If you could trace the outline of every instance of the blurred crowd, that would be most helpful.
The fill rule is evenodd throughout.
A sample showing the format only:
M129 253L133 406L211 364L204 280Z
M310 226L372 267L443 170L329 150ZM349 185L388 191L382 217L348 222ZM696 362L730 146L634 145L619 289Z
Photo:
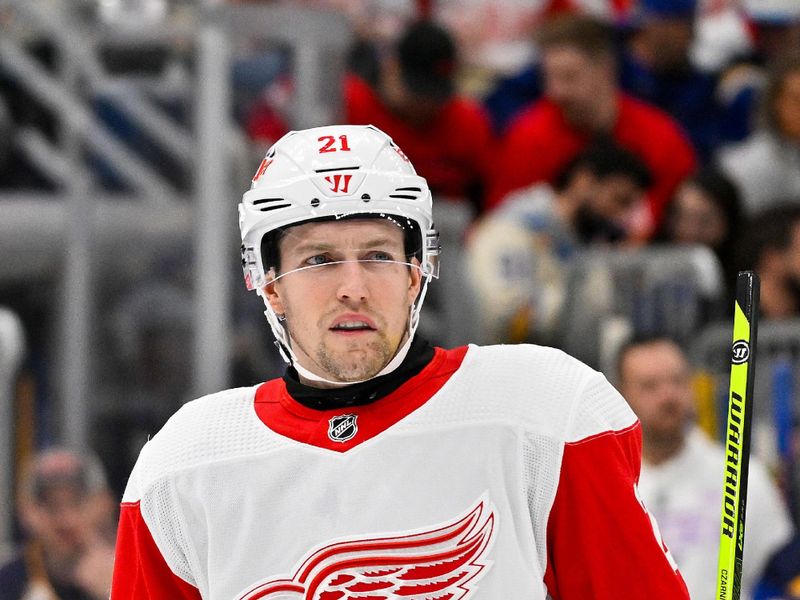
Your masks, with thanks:
M465 269L482 323L482 341L559 341L557 328L572 290L563 269L590 249L705 246L715 254L721 271L725 299L731 297L736 271L755 268L763 275L763 315L768 319L800 316L800 271L792 245L800 188L800 6L791 0L541 0L537 2L378 2L340 1L302 3L343 10L350 17L355 34L342 87L341 121L357 124L372 123L390 134L428 180L438 201L464 204L473 223L456 242L467 256ZM236 106L248 138L264 148L290 128L286 92L290 61L272 51L275 66L260 92ZM603 164L639 163L611 173Z
M24 542L0 566L0 600L102 600L109 598L112 575L118 499L112 496L101 461L93 455L61 447L51 447L24 461L18 484L16 507Z
M696 598L712 598L716 538L723 452L698 423L688 346L703 327L730 315L737 271L752 268L761 276L761 317L779 323L800 317L800 3L796 0L414 0L312 0L280 4L338 11L347 15L354 34L341 84L339 122L376 125L391 136L428 181L436 202L462 210L469 222L444 249L445 264L458 264L465 294L475 305L477 341L492 343L536 342L565 347L597 368L610 366L587 344L595 342L600 330L585 328L585 313L604 301L611 271L607 262L587 271L588 258L664 249L706 248L719 272L719 286L678 341L652 321L640 328L630 322L612 350L615 383L642 420L645 458L640 489ZM139 440L159 427L188 390L191 305L190 264L179 251L144 262L117 294L104 306L102 341L115 350L97 360L111 374L99 390L131 410L103 416L94 438L110 481L93 459L62 449L43 454L26 469L18 494L21 549L0 572L0 598L96 598L104 595L109 529L105 493L120 494ZM800 540L792 535L797 481L775 478L787 465L756 460L750 485L747 592L756 599L800 599ZM284 49L266 45L250 56L234 56L231 75L234 117L257 155L292 127L293 60ZM48 110L26 94L0 64L0 190L58 190L59 185L9 142L15 129L36 127L54 140L58 124ZM248 385L278 374L282 365L271 348L259 309L237 297L233 385ZM191 173L154 147L102 97L93 105L98 115L179 189L187 190ZM45 336L46 322L20 286L4 286L1 296L39 326L32 337ZM90 158L100 187L123 192L126 184L98 157ZM168 96L162 105L177 121L189 121L190 101ZM57 61L47 41L37 40L32 51L49 70ZM165 17L170 2L144 4L156 19ZM173 54L142 54L156 65L175 59ZM119 52L113 57L123 69L135 56ZM105 1L106 19L124 15ZM38 595L7 594L13 590L39 588Z

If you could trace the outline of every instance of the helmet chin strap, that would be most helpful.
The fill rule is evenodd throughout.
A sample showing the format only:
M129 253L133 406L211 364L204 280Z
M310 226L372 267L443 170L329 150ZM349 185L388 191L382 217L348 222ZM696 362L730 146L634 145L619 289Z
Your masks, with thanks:
M409 338L402 344L392 360L378 373L371 377L362 380L342 382L330 380L319 376L313 373L304 367L297 361L293 361L292 365L301 377L312 382L323 383L333 387L342 387L366 381L373 378L387 374L395 370L403 361L407 354L411 344L411 339Z
M358 383L393 372L403 361L407 354L419 323L419 314L427 291L427 287L431 280L431 275L426 275L418 300L411 305L408 323L408 334L405 342L400 346L392 360L378 373L365 379L356 381L336 381L327 379L313 373L301 365L292 349L287 327L275 312L268 300L262 288L257 290L258 295L262 298L266 308L264 313L276 339L276 345L284 361L293 366L301 377L312 382L321 383L334 387L342 387Z

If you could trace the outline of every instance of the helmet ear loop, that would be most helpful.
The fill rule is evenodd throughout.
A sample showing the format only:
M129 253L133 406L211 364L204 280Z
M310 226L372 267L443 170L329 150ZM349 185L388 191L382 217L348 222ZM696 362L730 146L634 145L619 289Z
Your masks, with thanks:
M285 324L286 319L285 315L278 315L270 303L265 290L266 285L257 288L256 292L261 297L266 309L264 313L270 327L275 338L275 344L282 358L287 364L292 365L295 359L289 340L288 331ZM274 283L275 279L270 279L268 283Z
M420 271L420 276L424 278L420 292L414 302L411 304L408 324L408 339L412 340L419 325L421 309L427 293L428 285L436 275L432 269L426 268L429 263L426 262L421 265L419 263L412 266ZM425 253L423 253L422 259L426 261Z
M416 331L419 324L421 310L427 291L428 285L432 278L432 274L425 274L420 293L416 300L412 304L410 308L409 327L408 335L410 340L414 337Z

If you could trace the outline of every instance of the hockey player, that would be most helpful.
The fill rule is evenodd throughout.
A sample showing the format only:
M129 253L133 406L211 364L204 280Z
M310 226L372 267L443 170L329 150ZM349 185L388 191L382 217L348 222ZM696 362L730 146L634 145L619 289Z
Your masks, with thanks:
M433 348L414 335L428 282L438 274L438 236L433 227L431 194L401 150L382 132L370 126L331 126L289 133L269 150L239 206L245 282L265 300L268 321L289 366L284 377L250 388L228 390L186 404L142 450L123 498L112 599L327 600L406 598L420 600L668 599L688 598L685 586L637 492L641 443L637 418L602 375L557 350L532 346Z

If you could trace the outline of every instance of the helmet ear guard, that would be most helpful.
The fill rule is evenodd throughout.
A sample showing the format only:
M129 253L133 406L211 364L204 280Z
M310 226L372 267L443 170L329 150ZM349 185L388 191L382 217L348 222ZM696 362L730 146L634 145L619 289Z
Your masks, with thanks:
M244 273L245 284L248 291L252 291L257 290L266 285L266 278L263 276L264 270L260 264L261 258L260 253L252 246L243 243L240 250L242 258L241 260Z
M425 234L425 251L423 255L426 262L422 265L423 273L429 273L430 277L438 279L440 264L439 259L441 251L440 237L439 233L436 229L430 228Z

